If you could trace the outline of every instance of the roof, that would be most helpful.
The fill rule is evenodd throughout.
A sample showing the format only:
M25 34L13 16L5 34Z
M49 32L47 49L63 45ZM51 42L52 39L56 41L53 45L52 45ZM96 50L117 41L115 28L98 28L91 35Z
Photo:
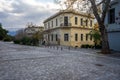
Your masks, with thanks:
M93 14L89 14L80 12L73 10L60 10L60 11L46 19L45 21L44 19L44 23L56 17L56 16L60 16L58 15L65 13L70 13L82 16L91 18L95 19L94 18Z

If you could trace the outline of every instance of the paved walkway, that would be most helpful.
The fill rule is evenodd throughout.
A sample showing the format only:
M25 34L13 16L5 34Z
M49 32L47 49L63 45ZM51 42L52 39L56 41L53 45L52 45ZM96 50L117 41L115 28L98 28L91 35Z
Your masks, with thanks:
M8 43L0 42L0 80L120 80L120 59L115 57L111 57L100 54L96 54L97 50L86 49L74 50L70 50L66 49L62 50L58 50L54 48L45 48L28 46L18 45L10 43Z

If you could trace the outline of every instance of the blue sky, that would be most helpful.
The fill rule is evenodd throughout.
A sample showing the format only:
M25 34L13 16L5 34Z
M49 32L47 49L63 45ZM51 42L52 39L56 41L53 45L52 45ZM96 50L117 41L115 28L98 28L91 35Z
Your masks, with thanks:
M55 13L60 7L60 6L54 3L54 0L0 0L0 23L2 23L3 27L8 30L10 31L14 31L22 28L25 28L27 23L29 22L33 22L35 24L39 25L43 25L43 21L48 17Z

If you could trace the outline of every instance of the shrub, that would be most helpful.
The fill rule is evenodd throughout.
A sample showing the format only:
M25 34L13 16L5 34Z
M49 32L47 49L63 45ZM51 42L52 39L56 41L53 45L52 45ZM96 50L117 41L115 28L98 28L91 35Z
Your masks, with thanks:
M11 36L7 36L2 40L5 41L12 41L13 40Z
M39 40L35 38L32 38L31 42L33 45L34 46L38 46L39 44Z
M94 46L92 45L87 44L83 44L82 46L81 44L81 48L94 48Z
M81 48L89 48L89 45L88 44L85 44L81 45Z
M81 45L81 48L85 48L85 45Z
M22 42L19 40L14 40L13 42L16 44L20 44Z
M27 37L23 37L21 40L22 44L25 45L30 45L31 43L31 39Z
M97 45L96 44L95 49L101 49L103 47L101 45Z
M35 38L25 37L21 38L23 39L16 40L15 38L14 43L17 44L27 45L38 46L39 44L39 40Z

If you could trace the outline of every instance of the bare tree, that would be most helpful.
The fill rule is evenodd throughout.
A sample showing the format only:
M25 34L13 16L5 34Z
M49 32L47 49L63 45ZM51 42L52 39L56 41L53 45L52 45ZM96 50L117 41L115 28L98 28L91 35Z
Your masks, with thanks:
M110 4L111 0L64 0L64 2L66 5L66 9L70 9L72 7L76 4L77 6L76 10L77 9L81 11L84 9L87 11L85 12L91 12L91 10L94 15L98 23L100 32L101 34L102 44L102 48L101 52L105 54L111 53L110 52L110 50L108 40L107 30L106 29L104 23L106 15L106 14L108 11ZM60 0L56 0L60 3L62 1Z
M16 36L15 34L15 39L20 40L18 39L22 39L25 35L24 29L20 29L19 31L18 29Z

